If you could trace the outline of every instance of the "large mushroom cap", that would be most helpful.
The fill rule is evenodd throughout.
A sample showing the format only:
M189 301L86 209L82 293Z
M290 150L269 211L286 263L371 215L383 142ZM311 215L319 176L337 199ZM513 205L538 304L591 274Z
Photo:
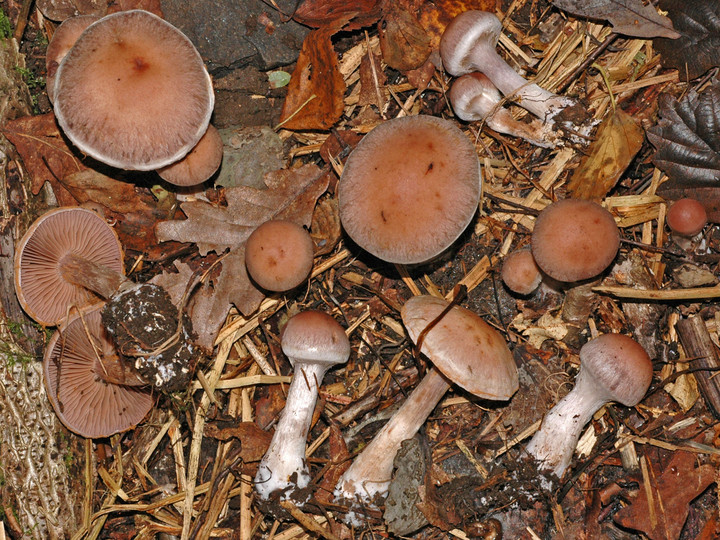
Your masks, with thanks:
M124 272L122 247L114 230L100 217L92 211L78 207L64 207L47 212L35 221L22 238L17 246L14 264L14 276L16 293L21 305L31 318L43 325L53 326L66 316L69 307L79 307L100 301L97 297L86 289L65 280L61 274L60 263L66 255L74 254L120 273Z
M80 150L100 161L119 168L139 170L154 170L177 161L195 146L207 129L214 103L211 81L199 54L189 39L171 24L146 11L132 10L106 16L86 29L60 64L55 83L55 114L64 132Z
M453 306L425 335L422 343L421 350L445 376L468 391L480 397L495 400L508 400L517 390L519 385L517 369L511 353L503 337L494 329L473 312L459 306ZM416 343L422 331L448 307L448 301L427 295L413 297L405 303L402 309L402 318L412 340Z
M81 315L76 313L51 339L48 345L44 360L45 387L49 398L59 418L68 429L84 437L91 438L105 437L134 428L152 408L153 398L147 389L108 382L108 373L117 372L119 359L101 324L100 308L94 307Z
M551 204L541 211L534 226L531 243L533 256L540 269L554 279L565 282L581 281L595 277L604 271L614 259L618 251L620 240L619 230L611 213L595 202L577 199L566 199Z
M502 29L502 25L499 19L492 13L478 10L468 10L458 15L447 25L442 36L439 47L444 69L452 75L457 76L476 71L475 67L470 58L477 47L490 47L494 48Z
M297 361L327 364L336 364L346 362L350 354L350 345L346 333L340 324L329 315L319 311L309 310L298 313L289 320L282 333L282 350L294 365Z
M381 124L364 137L347 159L339 185L339 212L344 229L359 246L383 260L394 263L411 264L428 261L449 247L469 224L477 208L480 192L479 161L471 141L452 123L440 118L421 115L394 119Z

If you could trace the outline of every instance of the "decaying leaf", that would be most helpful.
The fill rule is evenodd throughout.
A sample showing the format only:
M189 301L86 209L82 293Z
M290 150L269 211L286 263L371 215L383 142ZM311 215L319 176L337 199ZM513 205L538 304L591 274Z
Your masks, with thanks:
M205 425L204 435L211 438L221 441L226 441L232 438L238 439L241 443L241 456L244 462L250 462L259 461L266 452L272 437L272 433L262 430L259 426L253 422L238 422L235 420L216 420L217 421Z
M636 37L650 38L654 37L677 38L681 35L673 29L672 21L658 13L655 7L651 5L644 5L641 0L551 0L552 4L561 9L577 16L607 20L611 23L615 32L626 35Z
M688 515L690 503L715 481L715 468L708 464L697 466L697 456L691 452L675 451L672 459L663 470L662 474L650 462L650 486L641 486L636 499L628 506L618 511L614 517L615 521L622 526L644 532L651 540L674 540L678 538ZM648 498L648 490L651 494L652 504Z
M104 16L107 12L108 5L106 0L37 0L37 6L44 16L53 21L63 21L68 18L80 15L89 15Z
M720 3L714 0L694 0L690 2L683 0L661 0L658 7L667 12L668 17L672 20L674 27L682 36L676 40L658 38L653 40L653 47L661 54L663 66L677 69L680 79L687 81L699 77L711 68L720 65Z
M418 20L421 26L426 30L430 43L431 49L437 49L443 32L445 28L453 18L464 11L473 10L489 11L495 13L500 5L499 0L435 0L431 2L423 2L420 8L419 13Z
M593 142L569 181L568 190L574 198L593 200L600 200L611 190L642 146L644 139L644 132L628 114L618 108L604 120L598 129L595 141Z
M381 0L349 0L328 2L327 0L305 0L293 14L293 18L299 22L308 26L317 28L335 24L338 20L350 21L344 30L353 30L374 24L381 17Z
M214 294L208 295L202 309L194 308L191 314L195 331L214 338L225 319L231 303L245 314L253 313L265 295L254 286L247 276L244 256L245 242L254 229L262 223L271 219L284 219L306 226L310 225L314 207L319 196L327 189L328 177L316 165L307 165L295 170L282 170L266 175L266 191L243 186L226 189L226 206L221 207L201 201L186 202L180 206L189 219L165 221L157 224L156 235L161 242L171 240L196 243L202 256L212 251L221 254L229 248L229 253L222 258L220 274L213 280Z
M343 99L346 87L339 69L339 65L330 37L341 28L343 20L330 27L324 27L309 33L305 39L288 87L288 93L284 102L280 122L285 129L296 130L328 129L335 124L342 114L344 107Z
M421 67L431 53L430 39L426 32L418 22L414 14L393 2L388 2L385 6L385 13L381 23L379 37L384 60L390 67L402 71L407 71Z

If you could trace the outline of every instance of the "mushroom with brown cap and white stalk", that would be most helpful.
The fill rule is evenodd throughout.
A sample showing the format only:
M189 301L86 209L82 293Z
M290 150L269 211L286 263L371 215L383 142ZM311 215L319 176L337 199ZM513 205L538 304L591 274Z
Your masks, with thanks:
M363 450L340 479L335 489L335 496L338 501L351 503L354 511L363 505L376 503L376 497L385 497L391 478L394 458L403 440L412 438L450 387L451 381L477 396L491 400L509 400L518 388L518 375L514 360L506 342L499 333L473 312L458 306L449 307L448 301L425 295L412 297L402 308L402 318L412 340L420 346L420 351L435 364L389 421ZM442 314L441 318L423 335L422 344L418 343L420 336ZM348 519L354 522L356 518L351 511Z
M527 123L515 119L509 111L501 106L502 98L500 93L487 76L482 73L472 72L461 76L454 81L447 96L457 117L465 121L484 121L489 127L497 132L521 138L537 146L551 148L555 146L552 131L537 118L533 118Z
M289 291L302 283L309 277L313 263L313 242L309 233L301 226L293 222L282 220L270 220L262 224L254 230L248 238L245 248L245 260L248 273L253 280L261 287L269 291Z
M674 202L669 208L666 215L666 222L673 234L672 238L675 243L683 249L690 250L696 247L701 247L699 242L703 239L701 234L708 222L707 211L701 202L692 198L683 198Z
M500 57L496 50L496 44L503 26L493 13L475 10L470 10L457 15L447 26L440 41L440 52L444 68L448 73L457 76L476 71L483 72L502 93L549 125L553 124L553 117L559 112L576 103L573 99L555 94L542 88L535 83L529 82L520 75Z
M155 170L178 161L196 145L207 129L214 103L212 84L201 57L189 39L173 25L144 10L130 10L109 15L90 25L80 36L61 62L56 74L54 96L54 112L63 131L78 149L99 161L118 168L136 170Z
M629 407L635 406L645 395L652 379L652 363L645 350L633 339L621 334L604 334L586 343L580 350L580 368L573 390L564 397L545 415L540 429L533 437L526 449L539 463L539 467L561 477L570 464L574 450L584 427L598 410L607 403L615 401Z
M339 211L343 228L359 246L384 261L401 264L413 264L427 262L446 250L462 233L475 215L480 197L480 168L475 148L467 136L451 122L440 118L420 115L393 119L382 123L367 134L351 153L346 163L338 185Z
M93 306L73 315L53 336L48 344L43 363L45 385L49 399L59 418L68 429L86 438L106 437L129 430L141 422L153 406L154 399L149 389L138 387L145 384L125 369L101 323L100 306Z
M54 102L54 90L56 73L60 63L85 29L91 24L99 20L99 17L94 15L78 15L80 16L71 17L62 22L55 30L49 43L46 52L46 89L48 97L51 103Z
M256 490L264 502L272 499L291 500L302 506L310 497L306 490L310 480L309 469L305 460L306 442L318 394L319 387L327 370L334 365L345 363L350 355L350 344L344 330L330 315L317 311L304 311L292 317L284 328L281 340L282 349L294 368L294 375L288 391L286 405L282 412L269 447L261 461L254 481Z

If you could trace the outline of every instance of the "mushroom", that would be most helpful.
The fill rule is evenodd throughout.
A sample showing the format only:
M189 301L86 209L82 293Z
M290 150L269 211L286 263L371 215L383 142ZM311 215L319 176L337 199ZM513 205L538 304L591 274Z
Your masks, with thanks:
M667 224L674 234L683 237L691 238L699 234L708 223L708 217L705 207L698 200L690 198L682 198L673 203L667 211L666 220Z
M612 214L595 202L577 199L565 199L551 204L542 210L536 220L533 230L531 243L533 256L540 269L552 278L562 282L573 282L590 279L599 275L612 263L618 251L620 240L619 231Z
M435 365L425 376L389 421L363 450L340 479L335 489L335 499L351 503L353 510L363 505L371 505L379 498L386 496L391 478L394 457L403 441L413 437L449 388L452 381L473 394L488 400L509 400L518 388L518 374L511 352L501 335L472 311L458 306L450 307L447 301L430 295L412 297L402 308L402 318L412 340L417 344L420 336L424 334L420 349ZM352 511L347 518L353 523L356 517ZM442 315L426 334L427 327Z
M331 366L347 362L350 352L349 341L342 327L330 315L313 310L299 313L290 319L284 329L281 340L282 348L296 371L289 388L286 403L277 424L269 448L260 463L255 479L255 487L262 500L267 501L271 498L283 500L291 499L301 506L310 498L306 489L310 481L309 470L305 460L306 441L317 399L318 389L326 372Z
M60 63L85 29L91 24L99 20L99 17L94 15L79 15L65 20L56 28L48 45L46 52L46 89L48 97L51 103L54 102L54 90L56 73Z
M157 170L158 175L169 183L180 186L194 186L204 182L214 175L220 166L223 156L223 143L219 131L210 123L205 133L191 151L178 161Z
M35 221L18 243L14 264L14 276L16 293L21 305L31 318L43 325L54 326L65 316L70 307L79 307L100 301L90 290L107 299L124 284L130 283L123 274L123 254L121 245L115 232L106 222L93 211L78 207L62 207L47 212Z
M521 249L510 253L504 258L501 273L501 277L506 286L512 291L521 295L529 295L535 291L542 282L542 274L534 258L530 249Z
M313 241L308 232L301 226L293 222L282 220L271 220L262 224L253 231L247 240L245 250L245 261L248 273L255 283L264 289L271 291L287 291L296 287L307 279L312 269L313 261Z
M492 129L498 132L521 138L537 146L548 148L554 147L555 143L551 141L552 132L535 117L528 123L516 120L509 111L501 106L502 98L500 93L487 76L482 73L472 72L461 76L454 81L448 94L449 99L455 113L459 118L465 121L483 121Z
M102 162L118 168L138 170L155 170L178 161L194 147L206 131L212 113L214 98L211 81L199 54L189 39L176 28L157 16L142 10L131 10L111 14L90 25L79 37L58 68L55 82L54 109L59 124L68 137L81 151Z
M494 14L482 11L470 10L457 15L447 26L440 40L440 53L445 70L452 75L457 76L476 71L484 73L501 92L543 121L551 125L553 117L560 111L575 104L574 100L563 96L559 96L542 88L535 83L528 82L503 60L496 51L496 44L502 29L502 24Z
M58 417L68 429L86 438L101 438L129 430L142 421L153 405L154 400L149 389L138 387L144 383L136 379L119 358L101 323L101 306L93 306L73 315L55 333L48 344L43 363L45 385L49 399Z
M461 130L447 120L424 115L392 119L382 123L365 136L349 156L340 179L338 190L340 220L348 235L362 248L384 261L402 264L413 264L429 261L449 247L467 227L476 212L480 194L479 162L473 144Z
M561 477L568 467L583 428L604 404L615 401L629 407L635 406L646 394L652 378L652 363L645 350L633 339L621 334L604 334L586 343L580 350L580 368L574 388L545 415L540 430L536 432L526 449L539 463L539 467Z

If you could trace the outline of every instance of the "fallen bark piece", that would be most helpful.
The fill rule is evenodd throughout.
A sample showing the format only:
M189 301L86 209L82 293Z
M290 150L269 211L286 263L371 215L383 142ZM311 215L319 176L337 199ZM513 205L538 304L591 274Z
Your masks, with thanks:
M690 369L701 368L695 374L699 387L708 407L716 418L720 418L720 379L714 375L720 366L717 350L701 317L695 316L678 321L677 326L678 334L686 355L690 359Z

